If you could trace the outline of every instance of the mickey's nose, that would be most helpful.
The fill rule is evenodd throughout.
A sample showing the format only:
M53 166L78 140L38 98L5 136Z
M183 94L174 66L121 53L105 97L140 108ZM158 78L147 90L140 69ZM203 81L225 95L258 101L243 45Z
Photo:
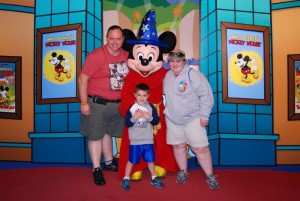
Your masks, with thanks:
M147 66L149 63L150 62L146 59L142 59L141 62L141 63L143 66Z

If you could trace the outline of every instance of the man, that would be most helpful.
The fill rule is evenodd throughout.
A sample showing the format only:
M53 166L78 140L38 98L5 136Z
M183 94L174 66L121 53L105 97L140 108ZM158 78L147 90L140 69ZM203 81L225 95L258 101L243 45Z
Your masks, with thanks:
M93 167L93 177L96 185L103 185L106 183L102 173L102 169L116 172L118 171L118 165L113 161L112 144L112 137L121 137L124 124L124 120L119 113L118 110L120 102L122 83L123 83L120 79L124 78L128 72L128 69L124 70L128 66L122 64L127 61L128 53L121 48L124 40L123 32L121 27L114 25L108 29L106 37L108 43L91 52L86 58L85 63L78 80L81 103L81 109L80 132L88 138L88 147ZM105 162L103 169L100 165L102 152L103 153ZM120 71L124 74L119 77Z

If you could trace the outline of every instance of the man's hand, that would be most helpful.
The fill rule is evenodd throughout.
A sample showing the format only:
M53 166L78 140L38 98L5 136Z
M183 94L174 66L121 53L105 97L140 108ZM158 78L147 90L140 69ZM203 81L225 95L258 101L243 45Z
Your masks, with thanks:
M89 115L90 113L90 107L87 103L86 105L81 105L81 113L84 115Z

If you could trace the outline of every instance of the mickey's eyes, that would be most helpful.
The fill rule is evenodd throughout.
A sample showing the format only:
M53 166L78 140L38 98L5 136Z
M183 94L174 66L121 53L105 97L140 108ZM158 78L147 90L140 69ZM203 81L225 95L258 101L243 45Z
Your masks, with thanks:
M140 52L137 54L138 60L142 61L144 58L145 60L144 55L144 54ZM153 53L149 53L147 59L149 62L153 60L154 58L154 54Z
M138 60L142 61L144 56L143 53L138 53L137 57L138 55Z
M151 52L148 56L148 61L152 61L154 58L154 54L152 53Z

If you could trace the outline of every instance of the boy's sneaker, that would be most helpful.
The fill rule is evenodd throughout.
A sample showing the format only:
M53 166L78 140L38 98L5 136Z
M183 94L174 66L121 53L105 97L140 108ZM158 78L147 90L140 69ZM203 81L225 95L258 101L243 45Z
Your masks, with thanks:
M164 187L164 183L161 182L158 177L156 177L149 182L157 188L163 188Z
M107 166L104 162L103 170L108 171L118 172L118 164L114 162L114 160L112 160L112 162L108 165Z
M208 184L210 188L210 189L214 189L212 190L217 189L219 188L219 184L216 178L217 178L217 175L209 175L208 177L207 175L206 181Z
M178 173L176 181L178 184L184 184L186 181L188 177L189 173L186 171L182 170L181 169Z
M102 170L99 168L95 168L93 172L93 176L94 182L96 185L104 185L106 184L105 180L103 176Z
M121 183L122 189L122 190L127 191L129 191L131 189L130 184L130 180L128 179L123 179Z

